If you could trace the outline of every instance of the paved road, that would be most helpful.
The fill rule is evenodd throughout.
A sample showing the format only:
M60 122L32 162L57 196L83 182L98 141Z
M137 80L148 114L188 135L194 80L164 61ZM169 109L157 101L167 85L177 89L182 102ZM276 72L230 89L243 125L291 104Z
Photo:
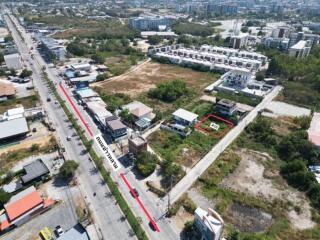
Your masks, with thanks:
M157 224L160 229L160 233L155 232L149 228L149 222L145 216L142 210L136 201L131 195L127 187L124 182L120 179L119 174L111 171L113 179L117 182L120 190L126 199L129 205L136 215L141 217L142 222L147 233L150 239L169 240L174 240L179 239L179 231L172 225L168 219L164 218L160 218L164 214L165 209L160 209L155 197L151 193L147 192L143 182L137 181L135 174L130 171L129 172L130 168L123 168L124 171L126 171L126 176L128 180L132 185L132 186L138 190L140 194L139 198L150 214L152 216L157 220ZM77 104L71 93L72 89L70 89L62 82L63 85L67 90L73 101L76 105L82 116L88 124L95 135L100 133L100 131L87 113L82 107ZM53 79L56 83L60 82L59 79L58 72L53 68L47 68L47 72L50 79ZM39 61L41 66L46 65L43 61L39 53L34 51L35 58ZM32 46L32 41L29 35L24 35L24 37ZM103 155L95 144L94 148L102 157ZM71 134L64 134L65 137ZM97 188L93 186L90 188L94 189ZM99 213L97 214L101 215L104 213ZM120 239L127 239L125 238L117 238ZM109 239L115 239L113 238L106 238ZM122 232L126 232L123 229ZM21 28L22 32L24 30ZM74 110L70 108L70 110Z
M225 136L222 140L221 139L202 160L186 174L175 186L170 192L170 200L172 204L179 199L183 193L185 193L192 185L204 172L218 157L240 134L244 130L246 126L254 120L260 111L264 109L278 94L282 90L282 86L276 86L263 100L260 104L255 107L242 121L229 132ZM161 200L164 207L169 199L166 197Z
M79 168L77 176L82 191L98 227L97 228L104 238L109 240L128 239L137 239L131 235L132 231L127 221L122 220L123 214L119 207L116 204L114 199L110 196L110 192L106 185L104 184L100 175L96 170L92 162L88 160L89 156L83 153L85 149L81 144L80 140L73 138L72 141L67 141L66 137L75 133L74 129L70 125L64 112L59 106L54 103L54 96L50 92L45 81L41 78L41 69L45 64L37 51L34 51L34 59L30 58L29 50L32 45L34 47L30 35L25 33L21 26L18 25L18 20L11 16L11 17L22 32L27 42L28 47L24 44L14 26L8 17L4 17L7 23L12 32L13 37L17 45L19 51L26 65L33 70L33 76L34 84L42 100L44 109L45 109L49 117L56 127L57 131L56 131L60 144L65 148L69 159L73 159L79 163ZM53 101L47 102L46 100L49 95ZM94 198L93 193L97 193Z

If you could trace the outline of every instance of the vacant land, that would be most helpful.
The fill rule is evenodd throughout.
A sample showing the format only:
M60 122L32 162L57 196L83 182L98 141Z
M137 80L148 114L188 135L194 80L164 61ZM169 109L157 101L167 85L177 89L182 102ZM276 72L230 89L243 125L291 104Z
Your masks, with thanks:
M0 114L1 114L9 109L17 107L17 105L21 105L24 106L25 109L29 108L36 107L39 101L39 99L37 95L35 95L31 96L22 98L16 98L5 101L0 103Z
M212 137L206 135L202 133L195 131L185 138L180 137L178 134L167 131L161 130L153 133L148 137L148 141L153 150L154 150L164 159L168 159L180 164L186 167L193 167L212 147L218 140Z
M190 69L177 66L173 65L161 64L153 61L147 63L133 71L129 74L125 74L124 76L119 76L113 79L95 84L109 93L124 93L129 95L134 98L139 96L140 94L145 93L152 88L156 87L157 84L174 80L179 79L184 80L187 84L188 87L190 87L197 92L202 92L205 87L217 80L217 76L211 73L206 73L195 71Z
M266 136L259 140L257 133L262 134L263 131L258 131L257 125L263 123L264 128L268 128L267 132L269 136L273 136L279 144L284 137L289 135L301 128L301 120L285 117L274 120L263 118L259 118L256 122L249 126L247 130L238 138L236 142L221 155L207 170L199 179L195 186L198 192L202 193L214 207L223 217L226 223L226 235L235 229L239 230L241 236L259 236L263 239L273 240L277 239L286 240L296 240L305 239L314 240L319 239L320 235L319 228L319 212L310 205L310 201L304 191L299 191L288 184L286 180L280 174L284 161L278 154L279 149L275 146L265 143ZM257 130L255 133L251 130Z

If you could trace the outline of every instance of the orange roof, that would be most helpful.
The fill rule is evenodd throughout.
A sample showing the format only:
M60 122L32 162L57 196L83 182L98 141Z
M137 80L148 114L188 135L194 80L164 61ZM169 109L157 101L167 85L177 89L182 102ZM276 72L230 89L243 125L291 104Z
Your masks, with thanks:
M46 208L54 204L56 202L52 199L50 198L46 200L44 200L44 208Z
M0 223L0 232L6 229L12 225L7 221L9 220L6 220Z
M40 204L44 202L43 201L40 195L37 191L34 191L32 192L20 199L12 203L5 205L5 209L9 219L12 221L25 213L31 210Z

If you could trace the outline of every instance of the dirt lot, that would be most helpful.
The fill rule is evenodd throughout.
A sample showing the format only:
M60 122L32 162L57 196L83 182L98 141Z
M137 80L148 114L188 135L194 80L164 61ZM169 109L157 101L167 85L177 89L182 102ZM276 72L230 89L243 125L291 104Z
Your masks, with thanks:
M150 89L155 87L157 84L168 81L179 79L185 80L188 86L195 90L195 91L202 92L204 88L215 81L217 78L214 74L200 72L185 68L173 65L162 64L151 61L144 64L132 71L128 74L124 74L109 80L95 84L97 86L102 87L106 91L110 93L124 93L129 95L134 98L140 94L146 92Z
M307 200L304 194L290 187L283 181L278 172L267 172L263 164L269 161L273 161L273 159L267 155L243 149L238 151L238 153L242 159L239 165L235 171L222 181L221 186L236 191L249 194L256 197L265 199L269 202L279 199L286 202L292 206L289 209L286 214L293 228L301 230L311 228L315 226L315 224L311 219L311 209ZM299 211L294 209L299 207Z
M36 127L37 131L38 132L30 132L25 139L20 141L15 144L10 145L6 146L0 148L0 155L4 153L6 153L10 151L22 149L26 149L30 148L33 144L37 144L41 147L46 146L50 141L50 140L53 136L42 123L38 122L34 122L30 124L29 129L31 130Z

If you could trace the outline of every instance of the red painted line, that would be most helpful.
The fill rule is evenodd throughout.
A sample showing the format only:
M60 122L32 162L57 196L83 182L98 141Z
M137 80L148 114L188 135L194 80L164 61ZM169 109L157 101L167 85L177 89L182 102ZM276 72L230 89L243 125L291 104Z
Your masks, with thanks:
M150 215L143 204L142 203L139 198L135 193L133 190L133 189L127 179L123 173L120 174L120 175L122 179L125 183L129 189L144 212L153 228L156 230L154 231L160 232L160 230L156 223Z
M90 136L93 137L93 133L91 129L89 127L87 123L83 118L73 102L65 89L61 83L60 82L59 86L69 102L79 118L87 130Z

